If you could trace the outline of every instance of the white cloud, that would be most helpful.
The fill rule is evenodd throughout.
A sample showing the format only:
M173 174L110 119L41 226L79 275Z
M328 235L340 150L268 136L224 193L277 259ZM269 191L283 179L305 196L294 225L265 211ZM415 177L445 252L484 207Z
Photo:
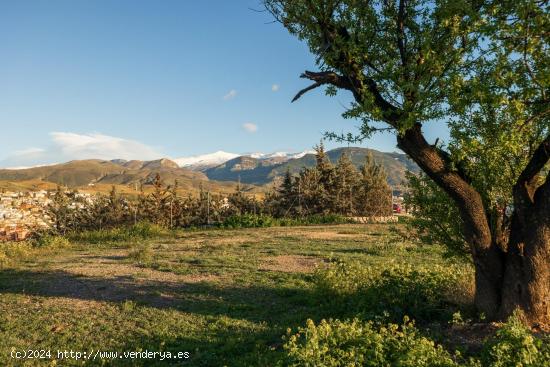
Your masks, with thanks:
M277 92L279 90L280 86L277 84L273 84L271 88L271 89L273 92Z
M223 96L223 100L229 100L235 98L237 94L237 92L234 88L227 93L227 94Z
M147 145L137 141L96 133L82 134L67 132L53 132L49 134L51 139L49 146L46 148L30 148L13 152L13 154L0 162L0 167L29 166L43 165L55 162L64 162L72 160L89 159L102 159L106 160L115 159L128 159L151 160L163 157L163 155L155 149Z
M258 127L256 124L252 123L248 122L250 123L244 123L242 126L246 131L250 133L254 133L257 132L258 128Z
M116 158L125 159L140 159L145 160L158 158L162 156L161 154L152 148L142 143L127 139L110 136L97 133L87 134L80 134L64 132L52 132L50 135L55 145L60 149L63 154L73 158L71 159L85 159L89 158L106 159L112 159Z

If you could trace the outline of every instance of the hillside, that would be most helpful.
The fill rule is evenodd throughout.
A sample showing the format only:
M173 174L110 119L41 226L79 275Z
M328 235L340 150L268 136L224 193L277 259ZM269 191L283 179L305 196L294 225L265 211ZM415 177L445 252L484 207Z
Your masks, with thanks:
M240 179L243 183L262 185L268 183L281 176L289 169L292 173L297 173L304 167L313 167L315 164L315 154L306 154L301 157L284 161L274 160L259 159L248 156L243 156L232 159L216 167L205 170L204 173L211 179L221 181L236 181ZM327 154L331 162L335 163L345 151L349 154L354 164L358 167L364 163L365 157L370 151L375 161L383 165L388 175L388 180L391 185L399 186L405 179L405 175L406 171L418 172L418 167L406 155L397 153L386 153L366 148L352 147L347 148L339 148L328 151Z
M44 186L61 185L76 188L84 188L90 190L97 188L100 192L113 185L125 187L130 187L134 190L142 185L148 186L152 184L157 172L165 184L173 184L177 179L180 189L184 191L195 192L202 186L206 190L225 192L233 190L235 183L210 181L204 173L180 167L173 161L166 159L152 161L98 160L85 160L71 161L66 163L25 169L0 169L0 181L4 182L3 187L26 187L30 185L14 185L13 183L23 182L28 183L32 182L32 187L39 187L41 182Z

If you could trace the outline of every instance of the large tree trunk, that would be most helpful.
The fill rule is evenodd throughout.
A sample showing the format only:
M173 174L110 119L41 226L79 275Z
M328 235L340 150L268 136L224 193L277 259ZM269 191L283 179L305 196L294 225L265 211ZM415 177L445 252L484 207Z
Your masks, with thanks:
M520 309L529 324L536 326L543 326L550 327L550 227L546 222L546 218L531 218L534 220L525 228L512 228L512 232L516 231L520 233L512 233L511 239L506 257L504 277L502 285L502 300L498 318L503 319L509 316L516 309Z
M506 259L504 276L502 288L502 303L499 316L503 318L508 316L517 308L522 310L528 323L535 325L550 327L550 172L545 183L535 190L534 184L537 180L537 171L546 163L549 153L550 141L548 137L541 145L516 186L514 193L515 210L512 222L510 237Z
M496 244L492 244L490 248L482 251L473 252L473 259L475 271L475 292L474 301L477 309L490 320L494 320L498 318L502 300L502 289L504 262L504 253Z

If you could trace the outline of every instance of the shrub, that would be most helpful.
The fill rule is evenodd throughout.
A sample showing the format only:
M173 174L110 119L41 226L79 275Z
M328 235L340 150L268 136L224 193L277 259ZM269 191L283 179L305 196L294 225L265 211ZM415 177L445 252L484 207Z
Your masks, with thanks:
M415 366L435 367L439 366L490 367L545 367L550 365L550 336L535 337L522 323L516 314L496 332L496 336L485 343L480 358L470 357L467 361L458 352L450 353L425 336L405 316L403 324L377 324L372 321L362 321L356 318L351 321L323 320L317 325L309 319L304 328L298 328L298 333L292 334L290 328L284 338L284 349L286 353L280 364L294 366L322 366L326 367L339 366Z
M292 226L307 225L330 224L335 224L354 223L352 219L336 214L317 214L308 216L292 218L281 218L276 220L280 226Z
M7 266L18 260L22 260L26 258L32 253L33 247L31 243L27 242L5 242L0 244L0 268Z
M76 241L97 244L108 242L122 242L140 239L147 239L161 236L169 232L157 225L146 222L141 222L131 226L125 226L109 229L78 232L70 234L70 239Z
M129 253L128 257L136 261L140 264L144 264L148 263L152 261L154 257L154 253L150 245L148 244L142 244L135 249Z
M225 219L221 225L224 228L253 228L279 226L299 226L308 225L333 224L354 223L351 219L337 214L319 214L301 217L289 217L277 218L267 215L241 214L243 215L234 215Z
M136 224L128 227L123 227L123 232L125 232L125 235L131 238L139 238L144 239L156 237L160 236L166 233L166 230L159 226L148 222L140 222Z
M483 365L497 367L514 367L518 366L527 367L543 367L550 366L550 336L546 336L539 338L535 337L520 321L520 315L516 313L497 331L496 336L485 345L482 355Z
M333 367L340 366L408 366L412 367L423 366L458 366L450 354L441 347L425 337L421 336L416 328L405 317L405 322L401 325L391 324L384 326L377 326L372 322L363 322L356 319L352 321L322 320L317 326L312 320L308 320L305 328L299 328L297 333L293 335L288 330L284 347L286 353L284 365L297 366Z
M35 239L34 244L36 247L45 248L57 249L58 248L65 248L70 246L70 241L66 237L55 235L49 234L45 234Z
M249 228L270 227L274 225L275 223L274 219L270 216L265 215L243 214L241 215L234 215L230 216L223 221L222 227L227 228Z
M360 314L367 318L383 317L395 322L401 320L406 314L419 321L450 320L453 314L470 299L466 286L472 279L471 271L458 265L446 267L434 266L429 269L396 264L386 267L363 266L357 263L336 262L331 264L328 268L319 270L315 277L318 296L328 304L333 311L349 316Z

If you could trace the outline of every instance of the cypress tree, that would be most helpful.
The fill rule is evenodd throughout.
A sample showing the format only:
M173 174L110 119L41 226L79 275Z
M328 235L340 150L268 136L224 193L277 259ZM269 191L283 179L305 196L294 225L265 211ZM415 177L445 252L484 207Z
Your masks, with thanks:
M392 195L391 190L387 182L387 176L383 167L375 162L370 152L365 158L365 164L360 168L361 176L359 186L357 190L358 194L356 197L356 206L360 214L366 216L380 216L391 215L392 211Z
M334 212L344 215L353 215L354 211L353 198L355 189L359 180L359 173L357 169L354 165L348 153L344 152L340 157L335 168L336 175L335 184L333 191L336 195L334 201L335 205Z
M336 195L335 190L335 172L334 165L330 162L329 158L324 149L324 146L321 140L320 144L315 147L316 155L316 168L319 173L319 178L318 185L320 186L319 197L320 205L323 209L323 212L330 212L334 210L335 206L335 199Z

